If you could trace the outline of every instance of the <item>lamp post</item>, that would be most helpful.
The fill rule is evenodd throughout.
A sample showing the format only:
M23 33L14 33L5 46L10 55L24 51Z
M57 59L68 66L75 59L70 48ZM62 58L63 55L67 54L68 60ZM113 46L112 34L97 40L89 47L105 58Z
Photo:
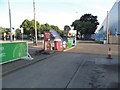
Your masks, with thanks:
M10 4L9 0L8 1L8 5L9 11L9 15L10 27L10 41L12 42L13 41L12 34L12 30L11 17L11 13Z
M36 23L36 19L35 6L35 0L33 0L33 9L34 15L34 19L35 31L35 45L37 46L38 45L37 40L37 30ZM34 43L34 42L33 41L33 43Z
M110 34L109 27L109 19L108 12L107 10L107 15L106 24L107 36L107 42L109 45L109 38Z

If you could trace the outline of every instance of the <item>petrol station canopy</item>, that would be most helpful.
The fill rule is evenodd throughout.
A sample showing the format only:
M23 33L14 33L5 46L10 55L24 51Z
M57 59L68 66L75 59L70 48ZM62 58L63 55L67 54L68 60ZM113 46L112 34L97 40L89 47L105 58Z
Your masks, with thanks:
M62 38L57 31L53 30L50 30L50 31L52 35L55 39L62 39Z

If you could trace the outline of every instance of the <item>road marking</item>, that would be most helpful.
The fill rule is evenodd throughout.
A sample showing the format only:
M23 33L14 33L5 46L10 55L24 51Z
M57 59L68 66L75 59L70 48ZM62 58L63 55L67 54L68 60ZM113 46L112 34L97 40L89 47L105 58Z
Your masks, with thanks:
M76 47L75 46L70 48L69 48L65 50L62 51L67 51L72 49Z

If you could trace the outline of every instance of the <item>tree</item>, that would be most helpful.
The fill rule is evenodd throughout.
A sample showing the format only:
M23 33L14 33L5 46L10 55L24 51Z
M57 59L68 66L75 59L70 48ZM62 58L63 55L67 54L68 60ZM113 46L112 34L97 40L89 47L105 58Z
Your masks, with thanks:
M72 24L71 26L73 26L75 31L76 29L77 31L77 36L79 31L80 32L83 33L80 31L82 27L83 26L81 21L79 20L75 20Z
M66 36L67 37L70 30L71 30L70 26L66 25L64 27L64 33Z
M29 21L31 20L25 19L20 26L20 28L23 28L24 32L24 34L29 35L30 33L33 37L35 33L35 27L34 23L36 21L33 20ZM37 21L36 22L36 24L38 33L44 34L43 33L45 32L43 31L48 31L52 29L56 30L56 31L62 35L63 34L62 30L60 30L58 26L50 25L47 23L39 25L41 24Z
M41 24L39 30L39 31L42 35L44 32L45 31L49 31L51 28L49 24L47 23L45 24Z
M83 14L79 20L75 20L72 24L71 26L73 26L75 30L77 30L77 36L79 33L78 32L80 32L81 36L84 34L84 35L87 34L94 34L95 30L97 29L97 25L99 25L99 23L97 19L97 16L94 16L90 14L84 14L84 16ZM83 37L81 37L81 38L82 38Z
M63 31L58 28L60 27L52 25L51 24L51 29L53 29L57 31L60 35L61 36L63 36Z
M43 35L45 29L45 25L43 24L40 25L40 29L39 32L40 30Z
M15 32L16 32L16 38L19 39L21 34L21 31L18 27Z
M1 37L4 33L9 34L10 32L9 28L6 28L0 27L0 35Z
M35 27L34 23L35 21L36 20L31 20L31 21L27 19L25 19L20 26L21 29L22 27L24 31L24 35L25 34L29 35L30 34L34 35ZM36 22L37 30L40 30L40 24L37 20Z
M6 32L6 29L2 27L0 27L0 36L2 36L2 34Z
M29 35L30 33L31 28L31 24L29 20L27 19L25 19L20 26L21 29L22 27L24 31L24 35L25 34Z
M34 38L35 34L35 20L31 20L30 23L30 33ZM36 22L37 34L37 36L40 31L40 24L37 20Z
M48 31L52 29L56 31L62 36L63 35L63 31L58 28L60 27L53 25L49 25L47 22L46 24L42 24L40 25L40 29L41 33L44 33L44 31Z
M48 23L44 24L45 26L45 31L49 31L51 28L49 24Z

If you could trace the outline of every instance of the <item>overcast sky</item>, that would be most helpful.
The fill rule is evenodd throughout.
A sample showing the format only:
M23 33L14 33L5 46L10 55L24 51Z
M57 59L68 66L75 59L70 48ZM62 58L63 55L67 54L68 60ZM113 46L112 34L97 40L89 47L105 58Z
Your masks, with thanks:
M47 23L51 25L55 25L59 27L61 29L63 29L65 25L71 25L73 21L80 18L83 14L89 13L95 16L98 16L98 20L100 23L101 24L105 18L108 10L109 12L110 10L116 1L117 0L35 0L36 4L36 19L41 23L39 24L43 24ZM19 27L23 20L27 19L32 20L33 18L33 0L9 0L10 1L11 11L12 23L12 27L19 28ZM9 15L8 4L8 0L4 0L0 0L0 26L5 27L9 27Z

